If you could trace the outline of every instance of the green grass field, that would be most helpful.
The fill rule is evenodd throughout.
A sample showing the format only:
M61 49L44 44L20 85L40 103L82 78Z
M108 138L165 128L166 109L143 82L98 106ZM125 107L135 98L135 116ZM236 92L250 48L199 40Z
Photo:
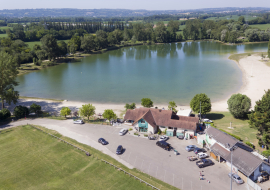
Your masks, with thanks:
M220 129L222 129L226 131L236 135L242 138L243 142L244 142L248 141L253 143L255 146L255 148L261 150L258 146L258 140L256 139L256 135L258 132L257 130L249 127L248 120L235 119L231 114L230 112L214 112L216 113L212 113L206 114L206 117L212 120L217 128ZM230 122L232 122L232 127L235 129L231 129L227 128L230 127Z
M233 19L234 20L238 20L239 16L237 15L232 15L232 17L228 16L222 17L216 18L218 17L212 17L205 19L208 20L224 20L229 19L227 20ZM255 17L253 17L249 15L242 15L244 16L246 21L252 20L257 18Z
M9 36L6 34L0 34L0 38L5 37Z
M270 24L257 24L253 25L249 25L253 28L258 28L262 30L265 30L270 29Z
M7 29L11 29L12 31L12 27L5 26L1 26L0 29L2 30Z
M160 181L135 169L130 170L109 156L104 154L97 150L85 145L79 143L74 140L64 137L57 133L46 129L55 135L95 155L95 158L86 156L84 153L30 126L21 126L3 130L0 134L0 148L1 152L0 157L0 189L40 189L77 189L118 189L151 189L150 187L121 172L107 164L96 159L97 156L108 161L137 176L151 184L161 189L177 189L167 184Z
M31 42L24 42L29 45L27 46L31 49L33 49L34 45L36 44L41 45L41 42L39 41L35 41ZM65 41L67 44L69 40L58 40L58 42L61 41Z

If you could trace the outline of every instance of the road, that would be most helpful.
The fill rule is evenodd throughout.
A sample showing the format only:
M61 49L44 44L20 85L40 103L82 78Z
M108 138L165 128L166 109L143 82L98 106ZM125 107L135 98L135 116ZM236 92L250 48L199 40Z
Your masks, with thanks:
M130 168L134 167L148 174L183 190L225 190L230 189L230 178L227 176L230 171L226 164L222 164L214 161L216 165L200 169L196 166L195 162L188 161L187 157L189 156L196 155L192 152L187 152L185 149L186 146L192 144L196 145L196 140L180 140L174 137L169 139L168 141L181 155L174 155L172 151L166 151L155 145L156 141L151 141L143 137L136 137L130 133L123 136L119 136L118 133L122 127L128 128L128 126L123 126L115 127L111 126L90 124L78 125L73 124L71 120L33 119L35 120L25 120L11 123L2 127L12 127L29 123L30 124L38 125L57 131L63 135L71 138L100 150L104 153L109 155ZM247 189L247 184L238 185L233 181L233 189L242 190ZM123 145L125 152L119 156L115 154L116 149L118 145ZM96 141L101 137L105 138L110 144L103 146ZM204 176L205 180L199 180L199 174L201 171ZM207 182L208 179L210 183Z

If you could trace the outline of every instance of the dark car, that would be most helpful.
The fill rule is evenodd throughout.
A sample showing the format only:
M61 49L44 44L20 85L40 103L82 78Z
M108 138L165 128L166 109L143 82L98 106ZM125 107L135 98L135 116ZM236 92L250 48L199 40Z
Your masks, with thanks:
M156 145L164 149L169 151L171 148L170 144L164 141L158 141L157 140Z
M120 145L117 147L116 154L120 155L118 154L122 154L123 150L123 149L122 145Z
M105 139L101 138L97 140L99 141L98 142L102 144L103 145L107 145L108 143Z
M201 168L213 165L215 164L209 159L201 159L201 161L197 161L196 164L199 168Z
M197 154L201 152L206 152L204 149L200 148L195 148L194 151L195 154Z

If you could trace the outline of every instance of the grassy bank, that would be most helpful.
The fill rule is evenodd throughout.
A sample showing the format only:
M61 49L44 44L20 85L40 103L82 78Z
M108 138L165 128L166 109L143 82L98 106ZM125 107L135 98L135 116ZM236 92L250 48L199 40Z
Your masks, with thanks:
M252 52L250 53L235 54L230 55L229 58L231 60L235 60L233 61L239 62L240 59L253 55L261 56L263 53L266 57L267 53L268 52Z
M0 136L0 147L1 151L0 158L0 189L152 189L142 183L115 169L109 165L96 159L96 157L104 159L141 178L151 184L161 189L177 189L171 186L134 169L129 169L112 158L95 149L79 143L74 140L64 137L57 133L50 130L46 130L63 139L95 155L95 158L86 156L84 153L60 141L29 126L21 126L1 131Z
M265 30L270 29L270 24L257 24L253 25L249 25L253 28L257 28L263 30Z
M212 112L214 113L209 113L205 116L208 118L212 120L217 128L220 129L222 129L226 131L235 135L240 136L243 141L244 142L248 141L254 144L256 149L261 150L263 150L259 147L258 143L258 139L256 138L256 134L259 132L255 129L250 127L247 119L237 119L232 116L230 112ZM232 122L232 125L233 129L230 129L230 122Z

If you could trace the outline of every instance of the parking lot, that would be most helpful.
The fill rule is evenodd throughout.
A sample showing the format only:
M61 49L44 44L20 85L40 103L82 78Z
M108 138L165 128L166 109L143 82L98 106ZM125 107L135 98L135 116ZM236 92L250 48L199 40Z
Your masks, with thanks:
M222 190L230 188L230 178L227 176L230 171L226 164L221 164L213 160L215 165L200 169L197 167L195 162L191 162L186 158L189 156L196 155L192 152L186 152L185 147L192 144L197 145L195 140L180 140L174 137L169 139L167 142L181 154L176 156L173 151L166 151L156 145L156 140L149 140L143 137L136 137L133 135L128 133L120 137L118 133L123 126L114 127L112 126L90 124L78 125L73 124L71 120L59 121L61 120L42 119L30 120L32 121L27 120L11 124L13 125L17 125L25 123L30 123L43 126L57 131L62 134L85 144L92 145L91 140L96 141L101 137L106 139L110 143L105 146L111 153L138 169L150 175L177 187L184 190ZM118 145L123 145L125 150L123 154L118 156L115 152ZM247 184L238 185L233 181L233 188L238 190L247 189ZM200 172L204 175L205 180L199 180ZM103 145L99 144L97 145L101 147ZM95 145L97 149L100 148ZM210 183L207 182L208 179Z

